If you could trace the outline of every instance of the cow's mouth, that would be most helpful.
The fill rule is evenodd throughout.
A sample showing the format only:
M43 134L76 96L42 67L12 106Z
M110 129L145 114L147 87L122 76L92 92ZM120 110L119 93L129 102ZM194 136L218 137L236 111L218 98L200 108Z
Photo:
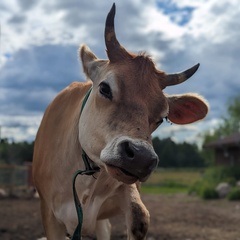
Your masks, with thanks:
M107 164L107 169L109 173L113 178L117 179L117 180L127 184L132 184L138 181L139 179L138 177L126 170L120 167L118 167L111 165Z
M119 168L124 174L129 176L134 177L138 179L138 177L133 174L122 168Z

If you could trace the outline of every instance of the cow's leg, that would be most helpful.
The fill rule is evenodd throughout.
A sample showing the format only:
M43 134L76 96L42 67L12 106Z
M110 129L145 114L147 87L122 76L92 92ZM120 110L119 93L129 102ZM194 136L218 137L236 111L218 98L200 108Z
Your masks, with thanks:
M41 209L42 219L46 236L48 240L65 240L66 233L65 226L62 224L58 222L53 213L47 206L45 203L41 202Z
M125 217L127 225L128 239L129 240L142 240L146 239L146 235L147 233L150 220L150 216L148 211L142 202L138 191L136 187L136 185L132 185L127 188L125 192L126 196L125 209Z
M97 240L110 240L111 234L111 225L109 220L107 219L103 219L105 220L98 220L96 224L96 230Z
M149 213L145 206L144 206L142 202L140 203L132 202L131 207L131 212L127 213L126 215L126 219L128 230L128 239L131 240L144 240L146 237L147 232L149 224L149 220L150 218Z

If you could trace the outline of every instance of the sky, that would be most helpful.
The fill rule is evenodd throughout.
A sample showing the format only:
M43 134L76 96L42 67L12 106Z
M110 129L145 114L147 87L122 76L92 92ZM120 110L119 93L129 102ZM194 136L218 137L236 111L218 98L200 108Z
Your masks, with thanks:
M202 121L192 124L181 126L165 123L152 134L161 138L170 137L175 141L200 142L202 134L217 127L226 113L226 107L231 98L240 94L239 64L240 60L240 9L238 0L162 0L130 0L115 0L117 11L115 19L116 34L120 43L129 51L138 53L144 51L151 55L158 68L168 73L179 72L188 68L199 62L200 67L196 74L183 84L166 88L165 93L170 94L178 94L190 92L195 92L202 95L208 101L210 108L208 116ZM45 109L57 94L61 90L74 81L85 81L78 55L79 46L83 43L87 44L98 57L106 59L104 36L104 28L105 20L113 2L109 1L83 0L43 0L39 1L25 0L2 0L0 4L0 22L1 26L0 45L0 115L1 137L11 139L15 141L33 141Z

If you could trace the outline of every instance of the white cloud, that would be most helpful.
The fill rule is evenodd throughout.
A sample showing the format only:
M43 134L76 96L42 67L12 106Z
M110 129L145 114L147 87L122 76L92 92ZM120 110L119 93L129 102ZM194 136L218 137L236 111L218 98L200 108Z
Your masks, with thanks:
M142 19L145 23L145 28L141 30L147 35L147 34L151 34L153 32L157 32L164 33L164 35L162 36L164 40L175 39L182 36L184 32L184 28L173 23L169 18L169 16L163 14L163 12L155 6L153 5L148 5L150 6L145 6L145 8L142 15Z
M193 14L192 19L188 26L191 34L196 38L200 37L205 37L207 41L209 41L216 44L228 41L231 41L233 36L238 36L240 35L236 32L237 28L238 30L239 22L235 20L239 17L239 10L238 6L239 2L234 0L228 1L224 0L222 1L212 0L207 3L200 6L197 9Z
M159 67L168 72L181 71L197 62L201 62L201 67L194 77L186 83L165 90L169 93L197 92L204 95L209 101L211 108L209 115L204 122L195 124L188 127L164 126L156 133L162 136L170 136L173 132L179 140L196 138L199 132L219 124L220 117L224 115L225 105L229 97L240 93L238 74L238 68L240 57L239 33L240 25L239 19L240 13L238 0L223 1L213 0L189 1L191 0L153 1L136 0L132 1L123 1L117 0L116 31L119 39L129 50L137 52L145 50L152 55ZM112 5L108 2L88 1L43 0L37 2L25 0L9 0L0 3L1 13L1 24L0 101L1 116L10 116L20 122L19 117L28 115L31 119L33 113L41 116L47 103L54 97L57 92L72 81L82 79L76 53L79 44L84 42L88 44L100 58L105 58L103 34L106 15ZM25 135L13 128L9 131L12 135L33 136L35 127L25 130ZM188 13L188 8L192 8L186 22L181 23ZM167 10L157 7L159 2L164 3ZM171 7L175 8L175 12L171 12ZM186 138L185 132L190 135Z
M1 131L1 137L3 138L7 138L11 140L18 141L31 141L35 139L36 133L42 118L42 114L35 115L31 114L33 115L26 115L28 116L20 115L4 115L6 116L1 115L0 121Z

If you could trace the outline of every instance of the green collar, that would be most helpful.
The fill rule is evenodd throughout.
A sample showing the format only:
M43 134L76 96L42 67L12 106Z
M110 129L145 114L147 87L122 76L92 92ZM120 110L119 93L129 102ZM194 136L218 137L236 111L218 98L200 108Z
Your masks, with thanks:
M80 114L81 114L85 106L90 94L92 90L92 87L91 87L86 94L82 104Z
M95 173L100 171L100 168L98 167L93 168L90 164L90 160L85 151L82 148L82 158L85 165L85 170L80 170L76 171L74 175L73 174L72 187L73 192L75 207L76 207L78 222L78 224L71 239L72 240L77 240L81 239L81 233L83 218L83 213L82 209L81 204L77 195L76 189L75 186L76 177L79 175L92 175ZM84 99L82 105L80 113L81 114L83 110L91 92L92 88L93 87L91 87L86 94Z
M89 171L95 170L99 171L99 170L98 166L97 168L92 168L89 162L90 160L85 151L82 148L82 156L85 166L85 171L88 170L86 171L91 170ZM90 94L92 90L92 87L91 87L86 94L83 101L80 113L81 114L85 106ZM91 175L95 173L90 174L92 173L84 173L87 175Z

